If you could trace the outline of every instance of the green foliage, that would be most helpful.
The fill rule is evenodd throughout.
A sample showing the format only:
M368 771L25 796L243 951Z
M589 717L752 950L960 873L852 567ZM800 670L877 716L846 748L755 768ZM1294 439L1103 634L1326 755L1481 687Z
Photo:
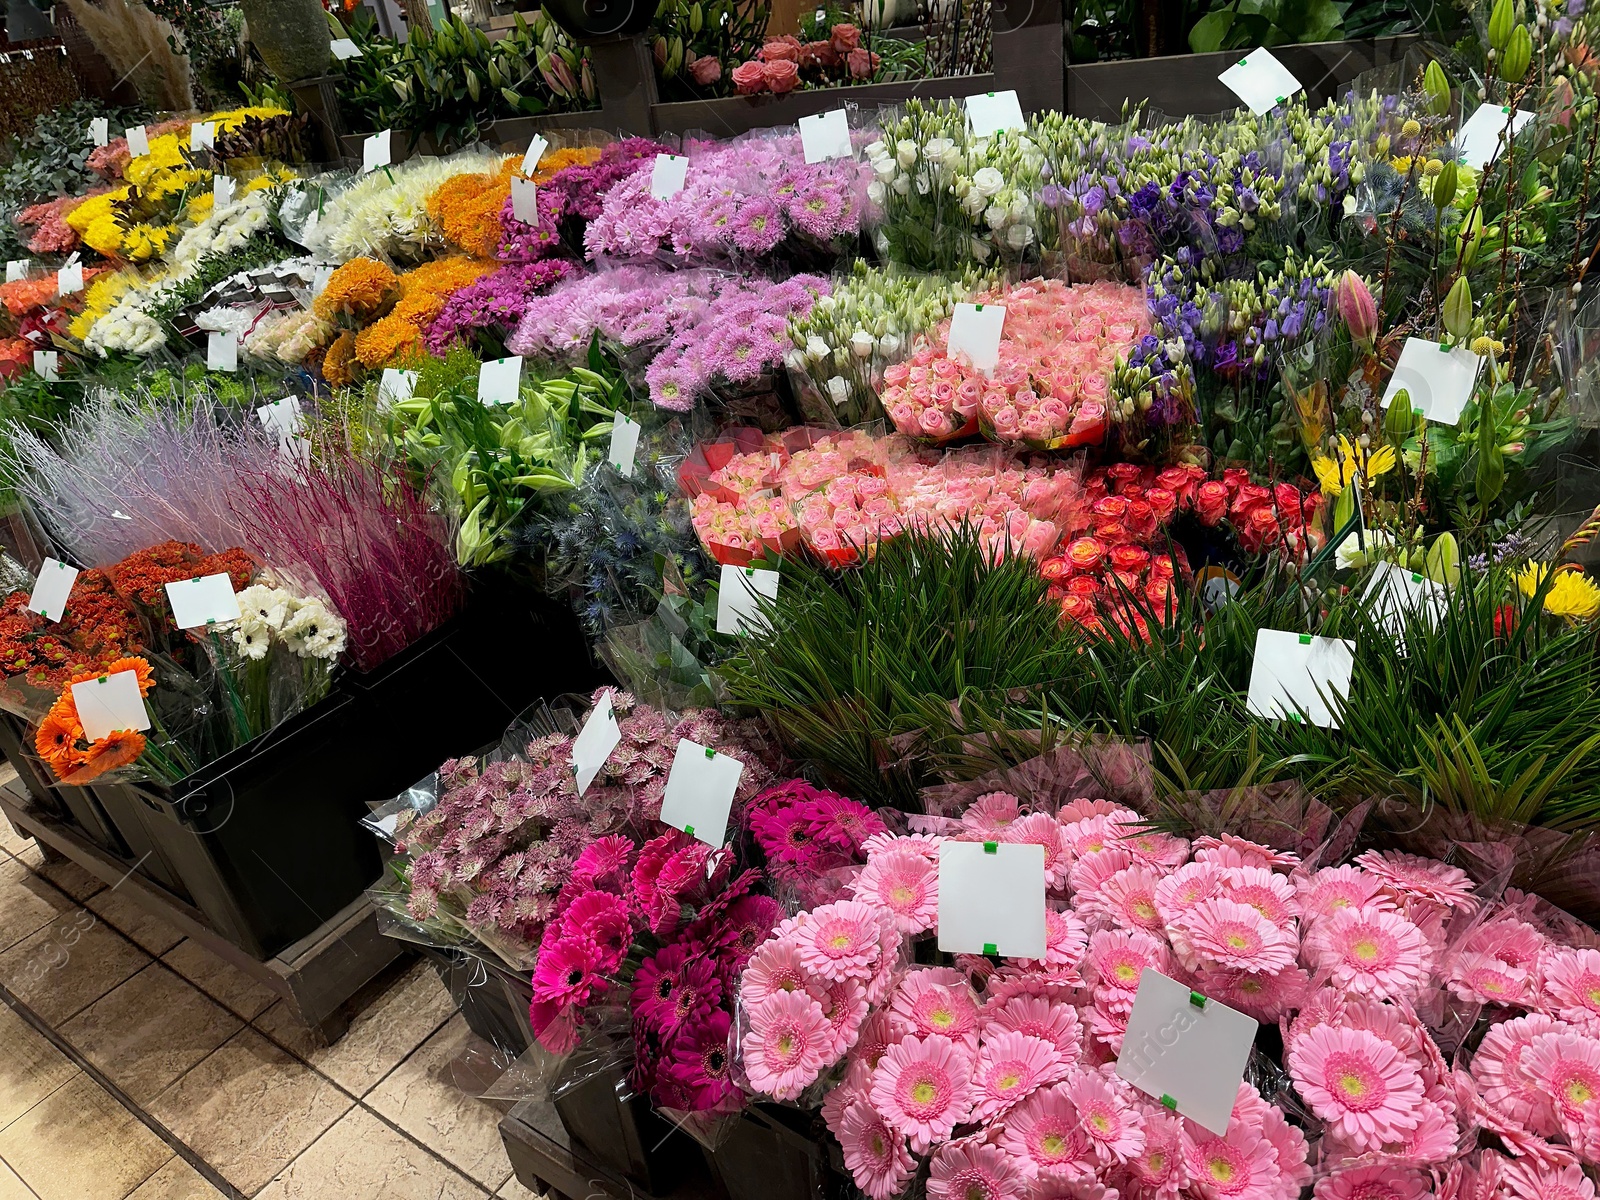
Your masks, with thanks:
M1279 45L1337 40L1343 37L1343 21L1350 4L1333 0L1234 0L1230 4L1212 9L1195 24L1189 34L1190 49L1198 53Z

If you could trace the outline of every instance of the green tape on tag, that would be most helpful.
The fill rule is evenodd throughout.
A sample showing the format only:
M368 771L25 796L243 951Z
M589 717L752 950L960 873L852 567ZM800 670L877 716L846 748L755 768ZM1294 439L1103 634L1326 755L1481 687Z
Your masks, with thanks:
M992 943L985 943L983 953L987 956L997 956L998 953L996 944Z
M1419 584L1423 583L1423 576L1414 572L1411 577L1413 582Z
M997 854L997 842L987 841L983 845L985 854Z
M714 759L716 753L713 748L706 748L705 754L708 760Z
M1177 1103L1174 1097L1164 1093L1160 1098L1160 1103L1165 1107L1172 1111L1176 1112L1177 1108Z
M1285 103L1286 98L1282 96L1276 97L1276 103L1280 105Z
M1191 990L1189 1003L1195 1007L1204 1009L1206 1004L1206 997L1196 991Z
M980 303L975 305L975 311L981 312L984 306Z
M1299 643L1303 645L1309 645L1312 641L1312 635L1306 634L1301 634L1299 637Z
M108 676L102 675L98 680L99 683L104 684L108 682Z
M685 831L689 836L693 837L695 833L694 826L690 825L685 826Z

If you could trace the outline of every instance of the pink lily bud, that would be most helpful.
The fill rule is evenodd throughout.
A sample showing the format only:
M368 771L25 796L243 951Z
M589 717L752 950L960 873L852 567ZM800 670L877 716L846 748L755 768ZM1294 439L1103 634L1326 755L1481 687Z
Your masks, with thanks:
M1378 330L1378 316L1375 301L1365 281L1355 270L1347 269L1336 284L1336 294L1338 309L1352 335L1358 342L1372 343Z

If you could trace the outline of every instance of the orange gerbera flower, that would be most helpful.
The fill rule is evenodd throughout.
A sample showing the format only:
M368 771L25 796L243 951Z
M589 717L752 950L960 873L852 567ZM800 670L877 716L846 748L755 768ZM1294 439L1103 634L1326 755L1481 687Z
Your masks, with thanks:
M141 696L148 696L155 684L152 666L146 659L136 656L128 656L116 659L108 664L103 671L90 674L87 678L96 678L128 670L134 671L137 677ZM84 681L76 678L74 682Z
M118 730L110 733L89 747L81 766L79 782L87 782L108 772L133 763L144 751L147 739L141 732L133 730Z
M70 688L60 696L39 725L35 735L36 750L59 778L64 778L83 763L84 755L77 744L84 734Z

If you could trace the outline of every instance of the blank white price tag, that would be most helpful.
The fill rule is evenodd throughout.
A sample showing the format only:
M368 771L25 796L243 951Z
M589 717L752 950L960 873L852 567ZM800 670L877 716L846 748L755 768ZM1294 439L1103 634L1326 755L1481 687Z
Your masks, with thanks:
M1397 639L1402 636L1413 613L1417 614L1428 629L1435 628L1443 612L1446 598L1445 588L1420 573L1412 572L1389 562L1379 562L1363 598L1378 625Z
M528 177L534 174L542 157L548 148L548 140L539 135L534 135L524 156L522 166L522 173Z
M613 427L607 460L625 477L630 478L634 475L636 452L641 430L641 425L622 412L614 412Z
M1254 114L1261 115L1286 102L1288 98L1302 90L1302 86L1293 74L1265 48L1258 48L1219 75L1218 79L1238 96Z
M298 397L290 395L261 405L255 411L264 428L280 439L292 438L300 433L302 426L302 411Z
M514 175L510 181L510 192L513 205L513 215L516 220L529 224L538 224L537 186L533 181Z
M804 158L809 165L834 159L851 158L853 154L847 115L842 108L823 113L800 118L797 122L801 137Z
M174 581L165 585L176 625L182 630L239 620L240 610L230 577L226 572L193 579Z
M31 263L29 259L7 261L6 283L18 282L26 279Z
M1507 143L1508 137L1513 138L1536 116L1533 112L1518 110L1513 114L1511 108L1483 103L1461 127L1454 143L1459 163L1481 170L1488 168Z
M208 336L207 355L207 370L231 373L237 371L238 359L238 336L234 330L211 331Z
M57 623L61 620L73 585L79 574L78 569L52 558L46 558L43 562L28 604L28 609Z
M483 404L504 405L516 402L520 394L520 382L523 360L521 356L510 357L488 361L481 365L478 389L478 398Z
M417 378L417 372L393 368L385 368L381 377L378 393L378 406L380 410L387 410L392 405L412 398Z
M682 190L685 184L688 162L686 157L666 154L656 156L653 164L650 188L651 195L658 200L665 200L675 195Z
M196 122L190 126L190 151L197 151L208 148L214 148L216 129L216 122Z
M1142 973L1116 1067L1119 1076L1183 1118L1191 1119L1217 1136L1225 1135L1259 1022L1147 967Z
M72 685L73 696L86 739L91 742L98 741L114 731L147 730L152 726L139 689L138 676L133 670L125 670Z
M1046 953L1045 867L1044 846L1027 843L945 841L939 845L938 878L938 949L951 953L994 955L1042 960Z
M235 181L230 177L219 173L214 176L214 210L224 208L232 203L235 195Z
M335 59L341 62L364 56L360 48L352 39L343 38L330 41L330 49Z
M1417 338L1408 338L1383 396L1382 405L1386 410L1401 389L1407 390L1410 407L1430 421L1448 425L1458 425L1463 410L1470 399L1483 363L1482 357L1461 346L1447 348L1438 343Z
M613 710L612 695L608 690L590 713L572 746L572 764L574 768L578 795L584 795L622 737Z
M717 632L725 634L739 634L762 627L764 623L759 607L759 597L776 598L781 580L780 572L744 566L722 565L720 578L717 615Z
M952 359L964 355L976 370L990 377L998 363L999 347L1007 311L1003 305L958 303L953 312L947 343L947 353Z
M58 295L64 296L83 291L84 287L84 273L82 263L72 262L58 270Z
M35 373L42 377L46 382L56 382L60 379L58 374L59 364L59 352L53 351L34 351L33 362Z
M1279 630L1259 629L1247 699L1248 711L1266 718L1301 720L1301 709L1309 722L1323 728L1340 727L1327 702L1332 699L1348 700L1352 679L1354 642Z
M99 117L91 120L89 130L89 139L96 147L106 147L109 142L109 118Z
M143 124L125 129L125 136L130 156L134 158L147 156L150 152L147 130Z
M974 137L987 137L1003 131L1024 129L1026 125L1017 92L1013 90L983 93L967 97L965 103L969 126Z
M720 847L726 842L727 826L733 801L744 767L740 761L688 740L680 739L663 796L661 821L680 830L711 846Z
M363 143L363 173L368 173L391 164L392 160L392 130L385 130L365 139Z

